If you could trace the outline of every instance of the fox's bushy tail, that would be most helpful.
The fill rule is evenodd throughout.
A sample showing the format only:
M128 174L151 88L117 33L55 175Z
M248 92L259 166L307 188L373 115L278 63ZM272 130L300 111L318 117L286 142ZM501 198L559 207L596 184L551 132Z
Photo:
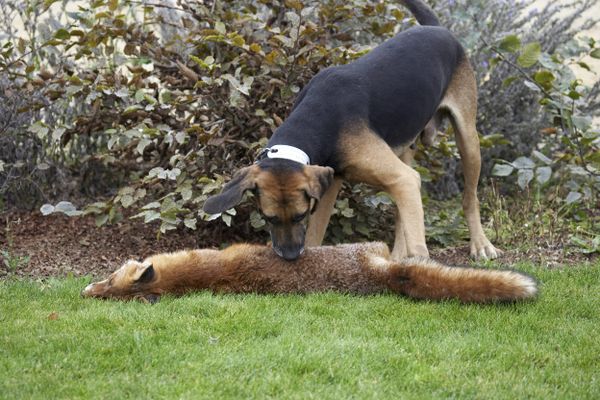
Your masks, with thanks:
M519 272L508 270L494 270L474 268L449 267L428 259L418 258L412 258L390 265L388 286L392 291L412 298L436 300L457 299L465 303L482 303L511 302L535 298L538 292L537 283L532 277Z
M436 26L440 26L440 23L437 17L431 8L421 0L400 0L400 3L407 7L415 17L419 24L423 25Z

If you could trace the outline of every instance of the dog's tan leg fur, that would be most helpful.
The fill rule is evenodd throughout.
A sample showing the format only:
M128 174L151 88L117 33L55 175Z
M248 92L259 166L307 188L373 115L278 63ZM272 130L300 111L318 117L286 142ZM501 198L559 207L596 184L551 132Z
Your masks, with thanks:
M320 246L324 237L338 193L339 193L343 180L337 176L331 185L320 199L314 212L310 217L306 234L305 245L308 247Z
M462 162L465 185L463 197L463 208L471 238L470 247L470 253L473 258L493 259L497 257L501 252L494 247L487 238L481 225L479 203L477 196L477 188L481 164L480 146L476 126L477 100L477 87L473 72L468 60L464 59L457 69L440 107L449 110L454 129L457 143Z
M423 130L422 134L421 135L421 142L426 146L431 146L435 143L435 139L437 135L437 126L434 118L427 123L427 124Z
M396 235L392 258L398 260L407 256L429 256L425 241L424 218L420 191L421 183L419 174L413 169L400 160L391 148L361 121L347 127L343 136L344 140L339 146L340 157L343 161L341 168L342 175L348 180L362 182L381 188L390 194L397 204L398 216L396 223ZM363 152L359 149L368 149Z
M408 251L405 237L404 233L407 228L404 224L398 212L397 214L395 230L395 243L394 247L395 255L396 259L398 260L407 256ZM403 149L399 156L400 160L405 164L411 168L414 160L414 156L416 152L416 146L410 146Z

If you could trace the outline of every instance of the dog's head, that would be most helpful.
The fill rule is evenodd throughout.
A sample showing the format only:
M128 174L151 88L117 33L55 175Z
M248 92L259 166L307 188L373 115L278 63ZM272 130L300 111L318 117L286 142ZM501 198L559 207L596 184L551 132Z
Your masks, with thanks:
M108 299L112 298L124 300L137 299L151 303L155 303L159 299L160 293L153 291L153 283L156 279L154 267L149 263L130 260L117 270L111 274L109 278L99 282L89 284L80 294L84 297L91 297Z
M221 213L233 207L240 202L245 191L252 190L256 196L258 205L265 219L269 225L273 248L277 254L287 260L296 260L304 250L306 226L310 213L315 209L319 200L333 181L334 172L332 168L302 164L284 159L264 159L258 163L235 172L233 179L225 186L220 194L210 198L205 202L204 211L211 214Z

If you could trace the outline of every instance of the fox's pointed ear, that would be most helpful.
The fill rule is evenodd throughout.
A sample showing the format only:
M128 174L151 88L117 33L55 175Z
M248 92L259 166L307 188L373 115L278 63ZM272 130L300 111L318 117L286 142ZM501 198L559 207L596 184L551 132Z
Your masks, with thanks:
M259 168L256 164L251 166L246 167L236 172L231 181L224 186L222 192L219 194L208 198L204 204L203 209L207 214L214 214L221 213L237 205L241 200L245 191L256 188L256 177Z
M304 170L308 178L308 186L306 189L308 196L318 201L321 198L332 183L334 178L334 170L330 167L325 167L312 165L304 166Z
M135 283L149 283L154 279L155 273L154 269L152 264L143 264L137 268L132 278Z

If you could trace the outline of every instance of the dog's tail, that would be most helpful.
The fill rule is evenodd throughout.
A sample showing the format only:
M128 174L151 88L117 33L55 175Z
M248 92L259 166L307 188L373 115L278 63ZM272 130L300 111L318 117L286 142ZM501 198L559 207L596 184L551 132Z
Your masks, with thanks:
M436 26L440 26L440 22L432 9L426 4L420 0L400 0L400 3L409 9L419 23L421 25Z
M519 272L507 270L491 270L475 268L451 267L443 265L431 260L422 258L410 258L398 263L392 263L389 268L388 286L393 292L417 299L444 300L449 299L457 299L464 303L481 303L510 302L535 298L538 292L536 281L531 277Z

